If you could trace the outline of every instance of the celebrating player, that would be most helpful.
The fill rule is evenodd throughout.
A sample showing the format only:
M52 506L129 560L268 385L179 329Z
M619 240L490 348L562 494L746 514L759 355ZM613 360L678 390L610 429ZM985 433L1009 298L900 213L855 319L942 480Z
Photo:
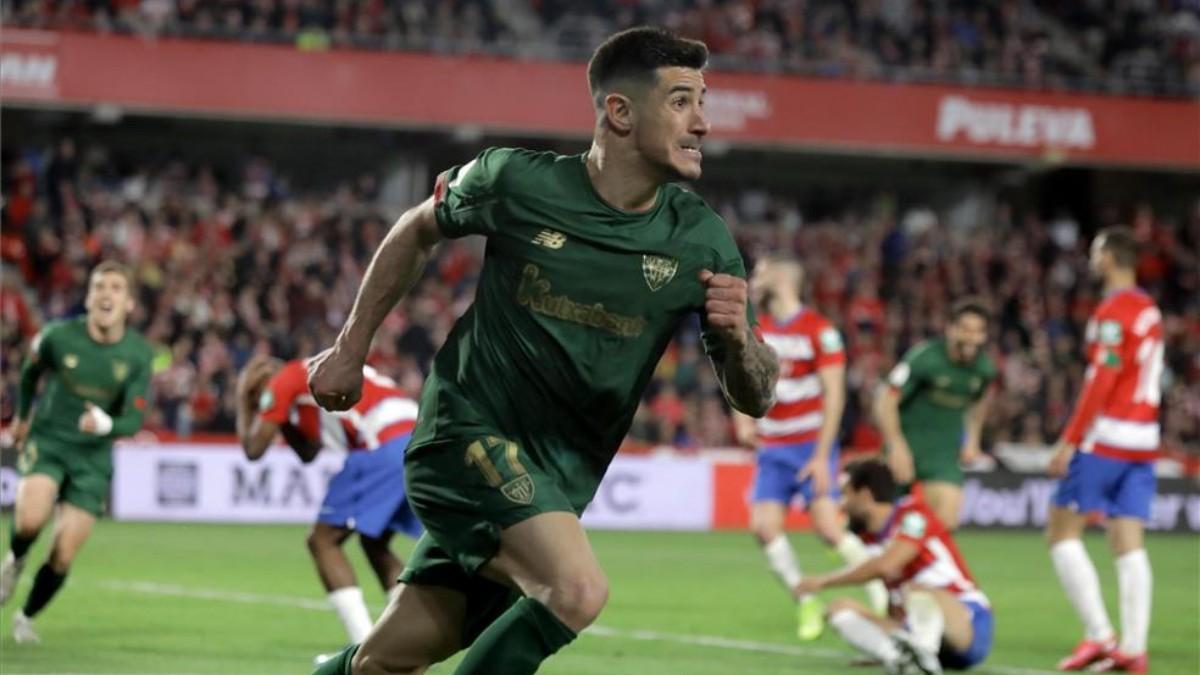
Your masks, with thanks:
M944 338L923 341L910 349L892 371L876 399L875 412L887 445L888 462L897 481L904 486L919 481L926 501L949 530L957 529L962 498L963 471L960 463L970 464L981 456L980 442L983 424L992 395L991 385L997 374L991 358L982 350L987 340L989 312L979 300L963 299L953 305Z
M357 400L364 356L377 325L418 278L432 248L440 238L483 233L489 241L475 302L456 325L438 354L422 395L421 414L405 461L410 501L427 529L402 577L403 587L362 646L323 666L318 673L416 673L468 646L456 674L529 674L594 621L607 601L607 582L579 520L629 427L646 384L680 323L693 312L700 312L705 346L732 407L759 417L771 406L778 366L772 351L754 337L743 262L724 223L698 196L669 182L700 177L703 139L710 129L704 113L706 46L656 29L638 28L613 35L597 50L587 69L597 120L591 150L574 156L494 148L440 176L432 198L402 216L376 253L338 342L310 364L310 387L322 407L345 410Z
M404 485L404 453L417 417L417 404L391 380L364 366L363 396L348 412L335 414L320 410L309 393L305 364L301 359L283 363L268 357L257 357L247 364L239 380L238 435L248 459L260 459L279 432L304 461L310 461L321 448L339 449L348 453L344 467L332 479L307 543L322 583L352 642L360 642L373 625L353 570L341 547L355 531L365 556L386 593L393 590L404 564L390 549L391 533L402 532L417 537L421 527L408 505Z
M31 621L61 589L72 563L104 509L113 470L112 447L115 439L136 433L141 427L151 372L151 348L138 332L127 326L127 317L134 307L133 274L121 264L105 260L91 272L85 303L87 316L49 324L33 339L30 352L22 367L14 439L20 451L19 466L22 476L18 486L11 549L0 564L0 605L12 595L29 549L57 506L55 533L49 558L37 572L24 607L13 616L14 640L25 643L39 641ZM36 412L30 422L38 383L46 375L46 385L37 399Z
M1152 574L1144 543L1143 522L1148 520L1157 483L1152 464L1159 448L1160 429L1158 420L1164 359L1161 314L1151 298L1136 286L1137 245L1131 230L1115 227L1101 232L1093 241L1090 254L1090 271L1103 280L1105 296L1086 328L1088 376L1074 413L1055 447L1049 471L1062 479L1053 498L1047 530L1051 559L1066 594L1084 624L1085 636L1073 653L1058 664L1059 669L1140 672L1149 670L1146 652L1151 610ZM1109 517L1107 527L1120 589L1121 640L1118 646L1103 601L1096 570L1081 541L1089 512L1101 512Z
M846 562L854 565L868 557L860 538L844 530L837 505L839 460L837 437L845 402L845 355L840 334L823 315L802 304L803 269L797 261L780 257L765 257L756 264L750 287L755 306L763 311L759 332L780 360L781 375L776 387L776 405L756 424L751 417L735 413L739 442L749 447L759 447L752 500L751 526L773 572L796 597L799 637L803 640L815 640L823 630L823 606L816 596L794 594L802 576L793 550L783 530L786 511L797 494L802 496L818 538L836 549ZM872 605L881 613L885 608L886 593L881 583L875 582L868 587Z
M975 583L951 535L928 506L910 497L894 503L896 484L889 467L878 461L867 461L850 466L842 503L851 519L870 544L882 547L882 553L844 572L805 578L800 585L803 592L813 593L825 588L860 584L878 578L886 581L893 600L889 618L881 618L852 599L839 599L830 604L829 622L842 637L857 649L882 662L889 673L941 673L943 668L963 670L981 663L991 650L993 617L988 600Z

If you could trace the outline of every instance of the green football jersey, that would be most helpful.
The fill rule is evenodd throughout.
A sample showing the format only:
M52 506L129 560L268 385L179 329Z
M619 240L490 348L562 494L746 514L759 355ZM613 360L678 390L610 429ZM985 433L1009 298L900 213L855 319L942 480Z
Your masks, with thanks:
M103 344L94 340L87 332L86 316L48 324L34 339L30 351L23 364L18 399L18 415L22 420L29 414L39 379L44 375L48 379L37 401L30 433L72 444L91 446L110 446L116 438L133 434L140 429L150 380L152 351L146 340L135 330L127 328L121 340L112 344ZM114 418L111 433L101 437L79 430L79 420L85 409L85 402L90 402Z
M437 225L447 238L481 233L489 239L474 302L457 323L437 356L421 396L421 412L410 448L413 452L436 441L465 440L494 434L512 440L544 470L557 477L565 494L580 510L589 501L628 428L656 364L682 321L703 308L705 287L697 278L703 269L745 277L745 265L723 220L695 194L675 185L662 185L649 212L624 212L608 204L594 191L583 156L492 147L470 162L441 174L435 193ZM702 325L705 350L711 355L722 347L715 334Z
M996 375L996 368L990 357L981 351L971 363L957 363L950 358L944 338L923 341L910 349L889 375L888 380L900 393L900 418L902 431L918 462L924 454L956 461L964 439L965 428L964 418L966 410L983 397Z

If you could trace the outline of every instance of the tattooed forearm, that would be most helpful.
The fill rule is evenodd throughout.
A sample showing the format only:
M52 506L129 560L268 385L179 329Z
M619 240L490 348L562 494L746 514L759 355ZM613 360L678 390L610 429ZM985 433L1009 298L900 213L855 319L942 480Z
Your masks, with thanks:
M726 398L732 407L754 417L763 417L774 403L775 385L779 375L779 363L773 350L749 334L743 344L730 344L720 361L713 361Z

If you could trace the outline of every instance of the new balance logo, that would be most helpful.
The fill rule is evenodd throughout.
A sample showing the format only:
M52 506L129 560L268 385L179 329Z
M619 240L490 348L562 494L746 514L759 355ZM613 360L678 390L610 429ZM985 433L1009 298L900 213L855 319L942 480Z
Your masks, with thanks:
M567 239L566 235L552 230L544 229L537 234L532 240L532 243L554 250L561 249L565 243Z

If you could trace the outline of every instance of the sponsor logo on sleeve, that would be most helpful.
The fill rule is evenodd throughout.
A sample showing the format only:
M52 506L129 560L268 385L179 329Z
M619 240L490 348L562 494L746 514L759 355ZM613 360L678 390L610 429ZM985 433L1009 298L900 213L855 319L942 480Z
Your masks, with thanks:
M837 352L843 349L842 339L840 334L835 328L829 327L820 332L819 341L824 352Z
M908 512L902 519L900 526L900 532L905 535L910 537L919 539L925 536L927 525L926 519L921 513L915 512Z

